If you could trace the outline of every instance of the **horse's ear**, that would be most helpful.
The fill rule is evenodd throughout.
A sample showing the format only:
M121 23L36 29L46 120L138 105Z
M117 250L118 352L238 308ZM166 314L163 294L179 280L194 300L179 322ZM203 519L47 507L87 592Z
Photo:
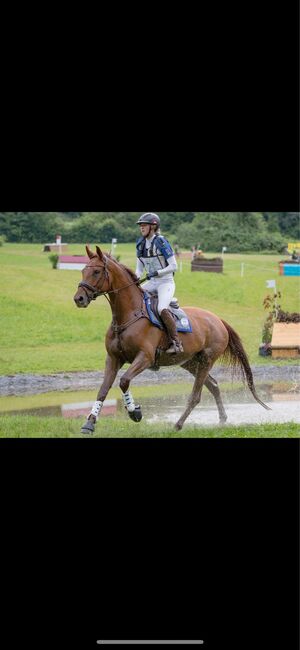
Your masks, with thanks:
M86 248L85 246L87 254L90 259L93 257L93 254L88 245L86 245Z
M102 252L98 246L96 246L96 250L97 254L101 261L102 259L103 261L103 256Z

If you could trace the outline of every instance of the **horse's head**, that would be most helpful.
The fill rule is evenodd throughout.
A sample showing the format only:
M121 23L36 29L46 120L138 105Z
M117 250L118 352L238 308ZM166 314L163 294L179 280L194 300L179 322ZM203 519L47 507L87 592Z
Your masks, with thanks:
M100 295L109 290L109 276L107 268L108 259L103 254L99 247L96 245L96 254L92 253L88 246L86 246L86 251L90 261L82 271L83 280L78 284L78 289L74 297L74 300L78 308L85 308L89 305L91 301L96 299Z

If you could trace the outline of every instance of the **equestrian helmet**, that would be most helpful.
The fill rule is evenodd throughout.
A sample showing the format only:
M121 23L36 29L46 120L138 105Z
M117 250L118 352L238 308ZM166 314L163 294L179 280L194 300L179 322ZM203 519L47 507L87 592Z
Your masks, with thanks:
M144 213L139 219L139 220L135 223L139 225L144 224L155 225L160 226L160 219L158 215L154 213Z

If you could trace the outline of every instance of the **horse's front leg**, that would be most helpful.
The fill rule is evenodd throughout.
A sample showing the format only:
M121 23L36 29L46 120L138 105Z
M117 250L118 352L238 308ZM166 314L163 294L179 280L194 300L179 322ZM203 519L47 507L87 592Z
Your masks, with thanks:
M101 410L106 397L112 385L119 370L122 366L124 362L123 362L117 357L112 356L108 355L106 359L105 373L103 382L98 392L97 398L89 415L86 422L81 429L81 433L89 434L93 433L95 429L95 425L100 415Z
M153 358L149 355L147 355L144 351L140 351L129 368L124 374L121 379L119 384L123 394L123 399L125 407L130 417L133 421L138 422L142 420L142 414L141 407L135 405L134 400L131 393L129 389L129 385L133 378L148 368L153 364Z

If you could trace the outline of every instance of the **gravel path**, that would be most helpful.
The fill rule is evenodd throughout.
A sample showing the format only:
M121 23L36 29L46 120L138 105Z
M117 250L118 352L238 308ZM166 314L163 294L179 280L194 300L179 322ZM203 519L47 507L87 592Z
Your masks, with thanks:
M35 394L56 391L97 390L103 381L104 371L98 372L79 372L61 373L49 375L36 375L22 374L10 376L0 376L0 396ZM133 385L164 384L169 383L192 382L194 377L179 367L163 368L156 372L147 370L133 380ZM252 370L255 382L279 380L295 382L300 382L300 366L295 365L285 366L270 365L266 366L253 366ZM231 381L231 370L221 366L213 369L212 376L219 381ZM118 374L113 386L117 386L120 378L125 371L121 370Z

